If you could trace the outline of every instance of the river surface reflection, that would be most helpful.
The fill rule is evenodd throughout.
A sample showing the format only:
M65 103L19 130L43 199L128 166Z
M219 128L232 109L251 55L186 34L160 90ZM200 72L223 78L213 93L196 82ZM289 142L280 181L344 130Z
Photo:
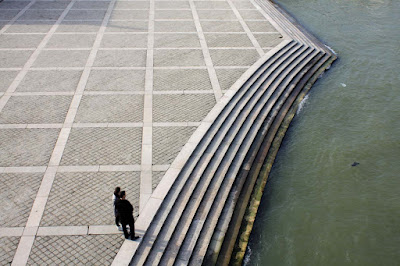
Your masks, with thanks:
M332 67L313 87L305 102L290 126L277 157L270 176L253 230L245 260L246 265L387 265L400 265L400 73L400 0L280 0L276 1L321 40L331 46L338 54L339 58ZM355 161L360 164L352 166Z

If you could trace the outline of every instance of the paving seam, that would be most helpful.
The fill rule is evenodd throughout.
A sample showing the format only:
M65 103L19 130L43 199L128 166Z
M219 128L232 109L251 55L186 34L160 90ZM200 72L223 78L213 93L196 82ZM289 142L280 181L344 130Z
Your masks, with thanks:
M204 59L208 72L212 87L214 91L214 95L217 103L222 96L222 92L220 86L214 66L211 57L209 50L202 27L200 23L200 20L193 0L189 0L189 4L191 8L193 18L200 42L201 47Z
M27 222L20 241L13 259L12 265L26 265L40 224L56 173L59 164L68 138L71 131L72 124L74 119L85 87L98 50L114 5L117 0L112 0L109 5L101 26L98 32L79 82L66 117L50 159L48 166L35 199ZM7 92L14 92L17 87L22 80L30 66L32 66L42 49L47 43L51 37L77 0L73 0L69 4L42 41L35 52L31 56L21 71L10 86Z
M232 2L231 0L227 0L228 5L229 4L233 11L235 15L238 19L239 21L253 45L256 49L260 56L264 56L264 52L260 45L249 28L240 14L238 10Z
M37 0L32 0L29 4L18 13L12 20L8 21L7 20L7 25L6 25L0 30L0 34L6 33L5 32L15 21L25 13L25 11L29 9L36 1Z
M267 20L269 23L283 35L284 39L293 39L292 37L288 35L288 34L273 18L267 14L259 4L253 0L249 0L257 9ZM247 20L250 21L261 21L259 20ZM268 1L270 0L266 0Z
M154 28L155 8L155 4L154 0L150 0L150 4L148 24L148 32L147 55L146 63L145 84L144 106L143 111L143 120L141 164L140 187L139 208L139 212L141 211L150 197L152 192L152 172L151 168L152 164L152 150L153 146L152 135L152 124L153 120L152 116L153 108L152 100L153 86L153 76L154 72L153 68L154 64Z
M35 219L35 214L37 213L42 214L44 210L45 202L43 199L38 197L39 192L38 192L30 213L27 223L20 240L16 251L13 258L12 265L25 265L28 260L30 252L34 242L36 231L39 225L39 222L33 226L29 226L30 229L27 228L30 223L30 220ZM18 86L27 73L29 69L33 64L39 55L41 51L47 43L60 24L71 8L75 1L72 1L65 9L58 19L51 28L30 57L16 77L7 90L5 95L1 98L0 103L0 112L4 107L8 100L10 99L11 95L6 95L7 93L11 93L15 91ZM51 172L55 173L55 169L46 168ZM46 178L46 173L43 178L42 183Z
M143 127L144 123L139 122L137 123L72 123L71 127L74 128L139 128ZM30 128L41 129L48 128L64 128L64 124L0 124L0 129L7 129ZM160 127L186 127L199 126L202 122L155 122L153 123L149 123L147 127L155 127L153 126Z

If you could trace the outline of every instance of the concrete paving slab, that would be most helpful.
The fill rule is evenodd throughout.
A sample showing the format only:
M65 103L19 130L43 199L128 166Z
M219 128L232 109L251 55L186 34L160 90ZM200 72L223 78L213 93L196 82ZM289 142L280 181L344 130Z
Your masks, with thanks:
M178 12L175 10L163 10L159 9L155 11L155 19L172 19L176 20L183 19L189 19L187 20L193 19L193 16L191 11L189 10L179 10Z
M0 92L5 92L13 81L17 75L19 73L16 71L0 71Z
M196 32L196 28L194 23L193 20L177 21L169 21L157 20L159 21L155 21L155 32Z
M46 71L28 71L24 78L19 85L16 90L16 92L65 92L69 91L71 92L75 91L82 73L82 71L74 70L48 70Z
M111 15L111 21L116 20L127 20L125 21L132 20L147 20L149 16L149 15L148 11L142 10L114 10Z
M18 14L20 10L7 10L4 9L0 10L0 20L4 20L7 21L12 19Z
M88 233L88 226L52 226L54 227L48 226L50 227L40 227L37 233L38 236L60 235L66 236L67 235L87 235Z
M40 9L38 10L45 9L64 9L68 6L69 2L67 1L37 1L30 7L31 11L33 9Z
M94 123L115 122L119 123L128 122L142 122L142 115L141 111L143 108L143 95L83 95L75 120L77 123Z
M200 20L204 20L208 19L209 20L236 20L237 18L233 11L231 10L198 10L197 12L200 19Z
M179 152L186 143L189 138L193 133L197 127L153 127L153 137L154 141L153 148L153 164L171 164Z
M0 4L0 8L5 9L20 9L20 10L26 7L30 2L31 1L2 1Z
M66 146L63 157L60 165L126 165L139 164L140 162L141 146L141 128L73 128Z
M105 67L141 67L145 66L146 58L146 50L134 50L136 51L128 50L100 50L97 54L94 64L94 66Z
M167 171L153 171L152 176L152 192L153 190L153 193L156 188L158 184L159 184L166 172Z
M254 34L254 36L257 40L259 43L261 47L273 47L277 45L283 41L283 36L279 33L273 33L271 34Z
M102 21L84 20L78 21L80 22L74 21L65 21L65 20L61 22L56 31L56 33L63 32L97 32L99 29L101 25Z
M3 237L21 236L22 236L24 229L24 227L2 227L4 228L0 228L0 238ZM16 249L16 244L15 247Z
M239 10L240 15L241 15L244 20L264 20L266 19L260 11L256 10Z
M205 33L205 37L207 42L208 47L212 48L215 47L249 47L253 48L253 44L245 33L232 33L226 34L218 33L220 34L209 33Z
M58 35L53 35L49 41L46 45L45 48L90 48L92 47L95 40L96 36L95 34L61 34L63 35L56 34Z
M222 50L210 50L210 55L214 65L217 66L250 66L256 62L260 57L256 50L257 49L226 49Z
M109 21L108 26L107 24L106 32L147 32L148 28L148 21Z
M0 150L2 151L0 154L0 166L39 166L46 165L49 161L51 153L58 137L59 129L0 129Z
M109 34L104 36L100 47L105 48L147 48L147 41L148 37L147 34L129 34L123 33L125 34Z
M117 1L115 5L115 9L149 9L150 5L150 2L148 1Z
M87 20L101 20L104 18L106 11L104 10L70 10L66 16L65 15L65 20L72 20L76 21Z
M81 67L85 66L88 57L90 52L86 50L46 50L41 52L36 60L33 65L35 67Z
M47 33L51 28L55 22L56 21L21 21L13 24L9 26L5 32L6 33Z
M238 68L234 69L217 69L216 71L219 82L222 90L227 90L234 84L236 80L238 80L243 73L248 69L246 68Z
M80 172L66 173L57 173L40 226L60 226L107 225L114 225L113 207L109 189L118 186L127 191L127 198L135 208L134 217L138 216L139 207L139 172Z
M269 22L265 21L246 21L246 23L249 28L252 32L278 32Z
M206 32L244 32L244 30L242 26L239 21L206 21L202 20L204 21L200 21L201 26L203 31Z
M243 9L257 9L251 2L247 1L232 1L234 5L238 10Z
M165 33L161 34L155 34L154 37L154 47L157 48L181 48L185 47L190 48L200 48L200 42L197 33L185 34L170 33L166 34Z
M80 264L87 264L106 265L111 264L112 261L123 242L123 238L119 235L90 235L86 236L40 236L36 237L27 265L36 265L51 264L55 265L64 264L71 264L75 265Z
M155 4L155 9L190 9L190 5L189 5L188 1L156 1Z
M122 233L122 232L118 230L118 228L114 225L93 225L89 227L88 235L92 235L117 234L121 235Z
M40 42L41 42L45 35L32 34L14 35L4 35L4 34L0 36L0 48L36 48Z
M62 123L65 119L72 97L70 96L12 96L9 100L0 114L0 124L15 124L32 123L41 124Z
M0 52L0 68L8 68L23 67L25 63L26 63L33 52L34 51L19 51L7 50L3 50L1 51Z
M203 55L201 50L193 49L174 49L170 50L154 50L154 67L179 66L205 66Z
M2 173L0 176L0 188L2 192L0 196L1 203L0 222L0 227L12 227L25 226L33 203L34 198L39 188L43 173Z
M215 104L215 99L213 94L199 94L195 95L154 95L153 100L153 117L154 121L159 122L163 122L167 121L174 122L200 122L211 109Z
M63 11L64 10L28 10L16 21L31 20L57 20L61 15Z
M88 81L86 85L85 91L143 91L144 87L145 71L143 70L122 70L124 69L116 70L92 70L89 77Z
M203 9L226 9L230 10L231 9L228 3L224 1L195 1L195 6L198 10Z
M20 238L18 237L0 237L0 245L2 248L0 251L0 260L2 263L2 265L11 265Z
M212 90L212 87L207 70L205 69L155 69L154 72L154 91L172 91L176 90L180 91L191 90L189 91L198 90Z
M107 10L110 3L110 1L78 1L76 2L75 2L71 9L100 9Z

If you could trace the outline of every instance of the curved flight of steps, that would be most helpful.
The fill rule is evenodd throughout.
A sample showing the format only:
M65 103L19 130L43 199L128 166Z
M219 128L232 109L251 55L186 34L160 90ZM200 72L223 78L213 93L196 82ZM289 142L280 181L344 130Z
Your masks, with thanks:
M290 16L268 1L257 2L272 19L291 39L284 42L272 51L244 74L244 80L235 84L226 94L206 118L191 139L199 138L197 142L190 140L179 155L186 160L173 164L163 179L149 203L149 213L139 217L138 224L144 224L145 233L139 245L135 245L131 265L197 265L226 264L229 260L243 215L243 207L247 205L254 181L248 178L257 175L280 126L290 110L307 85L311 85L319 74L330 65L337 57L321 43L298 25Z

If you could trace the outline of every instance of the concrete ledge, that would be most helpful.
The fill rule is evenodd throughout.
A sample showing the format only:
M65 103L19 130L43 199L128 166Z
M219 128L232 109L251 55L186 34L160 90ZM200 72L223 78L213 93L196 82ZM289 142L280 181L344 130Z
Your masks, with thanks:
M53 227L40 227L37 233L38 236L51 235L84 235L88 234L88 226L57 226Z

